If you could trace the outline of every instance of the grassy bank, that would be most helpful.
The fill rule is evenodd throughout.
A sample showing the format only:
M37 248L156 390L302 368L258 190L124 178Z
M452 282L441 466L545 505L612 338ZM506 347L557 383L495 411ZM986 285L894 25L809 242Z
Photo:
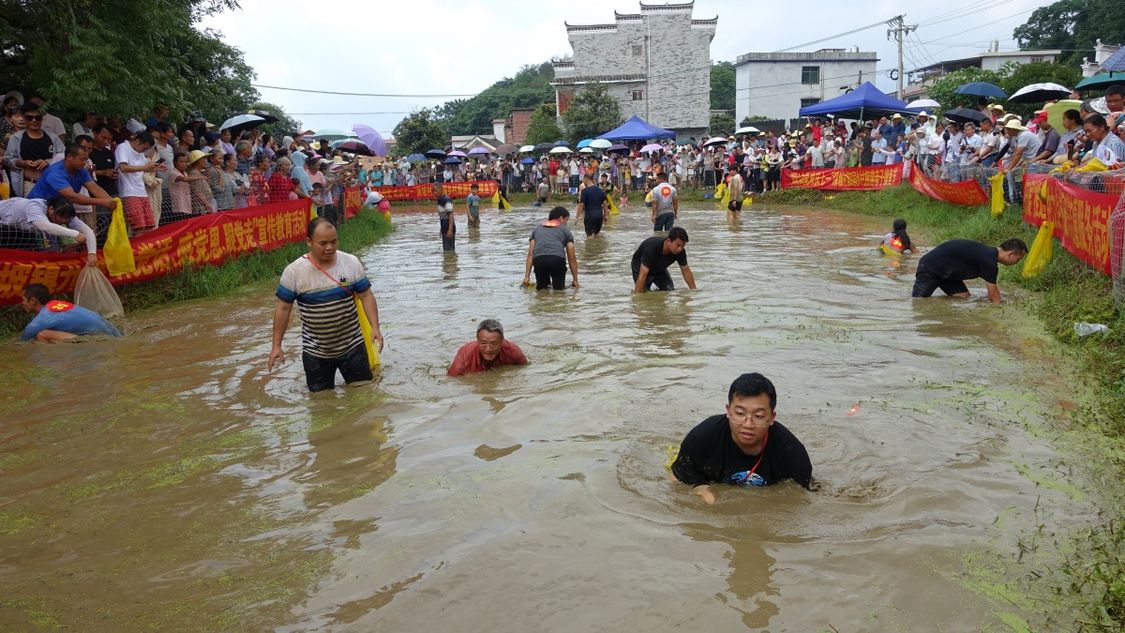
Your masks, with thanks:
M182 300L227 295L252 283L270 279L276 280L286 265L307 251L306 244L302 241L272 251L254 253L231 259L218 266L193 266L154 280L117 287L117 291L127 313ZM354 252L375 242L393 230L391 223L381 214L367 211L346 223L339 230L340 250ZM22 330L30 318L16 305L0 310L0 336L10 336Z
M1074 625L1081 631L1125 631L1125 529L1125 505L1119 483L1125 479L1125 316L1114 307L1111 279L1087 266L1055 242L1052 262L1038 278L1023 279L1020 266L1001 269L1001 289L1022 288L1017 304L1037 316L1071 359L1087 389L1075 388L1072 393L1088 392L1089 396L1068 416L1083 436L1082 443L1094 462L1086 465L1103 481L1108 506L1102 508L1102 521L1061 549L1070 552L1060 564L1063 581L1054 589L1082 603L1087 620ZM1020 237L1030 245L1038 230L1022 222L1020 208L1008 207L1000 218L993 219L987 209L951 205L923 196L906 185L875 192L843 192L827 193L809 190L788 190L757 197L756 203L814 206L886 218L889 232L892 218L905 218L914 241L930 247L950 238L968 238L995 245L1010 237ZM1078 338L1072 324L1082 321L1107 324L1110 332Z

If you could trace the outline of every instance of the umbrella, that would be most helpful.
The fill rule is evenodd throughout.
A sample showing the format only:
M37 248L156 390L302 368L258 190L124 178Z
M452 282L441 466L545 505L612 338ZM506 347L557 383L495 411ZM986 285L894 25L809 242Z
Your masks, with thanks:
M752 126L747 126L739 128L735 132L735 134L760 134L760 130Z
M366 145L370 148L374 155L383 156L387 156L385 141L381 135L375 130L369 126L358 124L354 124L353 130L358 138Z
M430 158L437 159L441 159L446 157L447 155L442 149L432 148L424 153L425 157Z
M443 163L446 164L456 165L461 164L462 161L458 157L454 156L450 156L444 160Z
M263 118L267 124L279 122L280 118L265 110L252 110L247 113L258 116Z
M422 154L416 153L412 153L405 158L411 162L420 162L426 160L426 156Z
M1018 103L1037 103L1055 99L1064 98L1070 96L1071 90L1059 84L1047 82L1048 83L1034 83L1026 86L1013 93L1008 99L1009 102Z
M610 148L613 144L609 141L604 139L595 139L589 143L589 147L597 149L606 149Z
M625 145L621 144L614 144L605 149L609 152L630 152L629 148Z
M992 97L1002 99L1006 99L1008 96L1006 92L998 86L994 84L986 82L970 82L960 86L954 91L958 94L962 94L985 97Z
M549 150L555 146L551 143L541 143L534 145L532 152L533 151L544 151Z
M659 144L653 143L645 145L639 150L643 153L657 152L661 151L665 148Z
M519 153L528 153L536 151L536 145L524 145L518 148Z
M449 152L446 156L463 158L468 157L466 153L462 151L454 149Z
M1078 100L1061 100L1046 107L1048 122L1052 127L1061 133L1065 129L1063 123L1063 117L1065 112L1070 109L1079 110L1082 102Z
M468 155L473 156L486 155L490 154L489 150L483 147L475 147L468 152Z
M1113 85L1120 84L1125 85L1125 71L1110 71L1097 74L1093 76L1084 79L1076 85L1076 89L1086 90L1098 88L1106 88Z
M585 154L591 154L595 152L595 149L587 146L577 151L580 153Z
M554 154L567 154L573 152L569 148L562 146L557 146L550 150L549 153Z
M220 127L220 131L225 130L230 130L232 137L236 137L242 132L256 127L267 122L263 117L253 114L240 114L227 119Z
M524 157L520 162L524 165L531 165L535 163L536 161L534 158L530 157Z
M318 130L313 133L314 136L319 139L335 140L347 138L351 135L341 130L333 128L323 128L325 129Z
M558 140L553 143L553 146L557 147L568 146L570 146L568 142L564 140Z
M709 139L703 143L704 146L717 145L721 144L725 144L729 142L728 139L721 137L714 137Z
M977 110L966 108L954 108L944 113L945 117L953 121L964 124L968 122L979 123L990 116Z
M932 99L917 99L907 104L907 108L914 109L923 109L932 110L940 108L940 104L936 101Z
M1109 71L1125 71L1125 47L1121 47L1104 62L1100 66L1101 69Z
M515 144L502 144L497 147L493 153L501 156L513 153L520 151Z
M359 155L370 156L374 155L371 149L364 143L357 139L344 139L346 140L332 143L332 148Z
M584 139L579 141L576 145L576 149L581 149L587 147L592 143L593 139Z

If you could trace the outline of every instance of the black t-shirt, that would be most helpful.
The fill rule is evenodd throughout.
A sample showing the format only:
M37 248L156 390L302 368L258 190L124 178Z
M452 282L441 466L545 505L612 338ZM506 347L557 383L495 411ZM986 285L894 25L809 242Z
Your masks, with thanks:
M603 213L603 206L607 199L605 192L595 184L584 188L579 201L584 205L585 214L589 216L600 217Z
M20 154L19 158L22 160L49 160L53 157L51 152L53 147L52 141L49 135L45 133L38 139L34 139L25 131L22 137L20 145Z
M805 488L810 488L812 468L805 446L785 427L776 420L770 428L762 455L746 455L732 439L730 424L726 415L716 415L708 418L691 430L683 440L678 456L672 466L672 472L679 481L693 486L714 483L725 483L742 486L766 486L789 478Z
M95 170L113 169L117 166L113 150L106 148L95 148L90 152L89 157L94 166ZM111 196L117 196L117 184L115 178L98 175L95 178L97 184Z
M925 254L919 261L918 268L940 278L960 281L971 279L980 278L989 283L996 284L998 269L998 253L996 248L975 241L958 239L945 242Z
M639 270L640 264L646 266L650 272L662 271L667 269L673 262L677 263L682 267L687 265L686 249L677 255L663 253L663 244L666 238L655 236L644 240L634 253L632 259L632 267Z

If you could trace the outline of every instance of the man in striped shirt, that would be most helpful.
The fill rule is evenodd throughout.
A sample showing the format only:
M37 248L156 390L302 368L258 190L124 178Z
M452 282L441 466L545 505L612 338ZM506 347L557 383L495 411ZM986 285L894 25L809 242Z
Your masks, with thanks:
M278 298L273 319L273 344L268 360L268 370L272 371L275 362L284 361L282 343L295 301L301 316L303 364L309 389L313 392L333 388L337 369L347 384L373 379L354 298L358 297L371 326L373 343L383 347L377 304L363 266L355 256L337 250L338 237L335 227L325 218L316 218L309 223L307 231L308 253L287 266L282 275L276 294Z

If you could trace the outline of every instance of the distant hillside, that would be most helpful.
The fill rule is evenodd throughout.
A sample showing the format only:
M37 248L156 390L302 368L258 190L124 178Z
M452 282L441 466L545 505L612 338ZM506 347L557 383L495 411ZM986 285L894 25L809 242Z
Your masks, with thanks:
M534 107L544 103L554 103L554 90L548 83L553 80L553 69L549 61L536 66L523 66L514 77L502 79L472 98L452 100L434 110L439 123L448 135L492 134L492 119L506 118L513 108Z

